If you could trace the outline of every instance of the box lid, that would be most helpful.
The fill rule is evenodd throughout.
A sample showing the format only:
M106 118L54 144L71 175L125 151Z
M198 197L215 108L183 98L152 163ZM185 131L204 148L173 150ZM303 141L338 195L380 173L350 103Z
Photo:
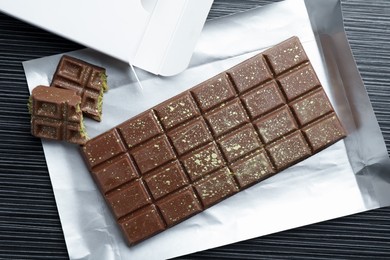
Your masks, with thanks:
M194 48L212 4L213 0L115 0L111 1L103 0L85 0L81 1L75 0L60 1L44 0L6 0L0 2L0 10L10 15L61 36L102 52L152 73L167 76L179 73L188 66Z

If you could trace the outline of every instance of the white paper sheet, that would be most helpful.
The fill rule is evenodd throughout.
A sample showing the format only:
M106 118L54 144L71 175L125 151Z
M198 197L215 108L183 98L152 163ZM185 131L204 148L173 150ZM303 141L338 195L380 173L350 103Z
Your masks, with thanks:
M76 146L52 141L42 141L69 254L71 259L165 259L301 226L367 210L380 206L378 198L360 189L348 157L346 142L343 140L306 160L226 200L170 229L159 234L131 248L126 245L110 212L92 180ZM342 119L349 116L348 102L344 102L342 85L330 85L331 80L322 60L323 53L319 51L304 2L299 0L289 0L250 11L208 22L203 31L189 68L177 76L165 78L156 76L137 70L143 89L138 85L130 69L123 63L88 49L69 53L74 56L107 68L108 80L110 88L104 97L103 120L99 123L86 119L86 125L89 135L93 137L137 114L183 91L265 49L294 35L299 37L332 103ZM30 90L40 84L49 84L60 57L56 55L23 63Z

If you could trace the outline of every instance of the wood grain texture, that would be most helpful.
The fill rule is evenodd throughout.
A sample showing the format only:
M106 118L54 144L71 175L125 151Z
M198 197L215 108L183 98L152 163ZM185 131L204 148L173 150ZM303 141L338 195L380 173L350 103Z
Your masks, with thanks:
M78 49L83 47L0 13L0 259L68 259L67 252L40 140L30 136L30 121L27 109L28 90L21 62L27 60ZM181 257L179 259L309 259L361 258L365 259L378 258L390 258L390 207L375 210L283 232ZM386 0L367 1L363 0L342 0L343 11L346 31L351 47L384 136L388 151L390 151L390 8L390 1ZM269 0L247 0L243 1L225 0L215 0L210 14L209 19L249 9L277 1Z

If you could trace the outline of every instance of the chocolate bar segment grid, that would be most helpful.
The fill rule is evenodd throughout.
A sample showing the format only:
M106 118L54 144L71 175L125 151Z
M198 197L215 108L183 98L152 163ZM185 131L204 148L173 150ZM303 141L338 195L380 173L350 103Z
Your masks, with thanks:
M101 109L103 92L107 90L106 74L104 68L94 65L73 57L67 55L63 55L58 65L50 86L66 89L73 90L82 97L81 105L81 109L86 116L98 121L100 121L102 112Z
M73 91L64 89L52 88L40 85L33 89L29 102L29 109L31 116L31 131L34 136L47 139L62 140L72 143L79 144L84 144L87 139L83 123L83 117L80 108L81 98Z
M81 150L94 177L118 221L127 240L130 245L137 243L174 225L234 194L308 157L344 137L345 132L311 66L298 38L294 37L282 43L208 80L91 140ZM134 165L127 175L123 173L124 166L112 166L126 157L126 165ZM111 179L101 173L103 169L108 169ZM118 167L118 174L113 171L113 167ZM117 181L125 175L126 181Z

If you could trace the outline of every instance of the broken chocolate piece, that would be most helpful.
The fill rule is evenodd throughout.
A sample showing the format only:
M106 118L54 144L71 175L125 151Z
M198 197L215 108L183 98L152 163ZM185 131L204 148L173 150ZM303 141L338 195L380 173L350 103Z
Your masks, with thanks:
M62 89L52 88L45 86L38 86L33 89L29 102L29 109L31 116L31 120L32 134L37 137L58 140L63 140L72 143L79 144L83 144L86 142L87 138L83 122L83 117L80 108L81 99L74 91Z
M77 94L81 96L82 100L81 105L81 109L84 115L98 121L101 121L102 111L103 92L107 91L107 78L105 69L101 67L94 65L73 57L64 54L61 59L52 80L51 87L55 87L73 90L77 92Z
M294 37L260 54L259 54L133 118L89 141L82 149L86 162L113 212L129 244L133 245L178 223L202 211L228 197L275 174L288 167L299 162L344 137L345 133L297 38Z

